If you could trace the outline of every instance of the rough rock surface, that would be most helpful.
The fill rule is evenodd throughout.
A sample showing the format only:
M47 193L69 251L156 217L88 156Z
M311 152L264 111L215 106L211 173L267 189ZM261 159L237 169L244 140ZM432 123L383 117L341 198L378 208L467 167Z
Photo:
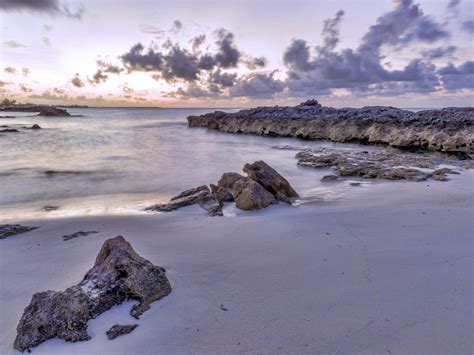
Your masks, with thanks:
M99 232L95 231L79 231L69 235L64 235L63 238L64 241L68 241L68 240L84 236L87 236L92 234L96 234Z
M205 127L231 133L239 133L300 138L312 140L328 140L338 142L346 142L372 144L384 144L399 148L412 149L420 149L455 153L462 152L470 155L474 154L474 107L458 108L453 107L435 110L427 110L416 112L390 107L372 106L360 108L345 108L339 109L328 107L323 107L315 100L310 100L295 107L286 106L260 107L229 113L218 111L198 116L188 116L188 123L189 127Z
M26 307L17 327L17 336L14 343L14 348L22 351L27 350L38 345L44 341L55 337L68 341L78 341L91 339L86 329L89 320L96 317L113 306L121 303L126 300L139 300L139 304L132 307L130 314L137 318L145 311L149 309L151 303L171 293L171 287L163 268L154 265L149 261L139 256L121 235L105 241L97 257L93 268L89 270L82 281L78 284L63 291L47 291L34 294L30 304Z
M278 203L278 202L274 195L267 190L260 184L250 178L246 178L238 181L234 184L234 191L233 193L236 205L239 209L246 210L256 210L268 207L269 205Z
M146 208L145 210L152 211L170 212L177 209L195 204L199 204L202 208L206 210L210 216L222 216L222 207L218 201L213 197L209 188L205 185L202 185L185 191L172 198L169 203L161 204L157 204Z
M0 239L4 239L8 237L27 232L38 228L39 227L35 227L23 226L19 224L12 224L14 225L8 224L2 224L4 225L0 225Z
M112 340L120 336L131 333L132 331L138 327L138 324L126 325L122 325L114 324L106 333L106 334L109 340Z
M398 152L394 149L387 149L372 151L350 150L340 150L325 148L318 148L314 149L306 149L297 153L298 165L307 167L318 168L326 168L330 167L334 169L334 174L322 177L322 181L334 180L338 177L354 176L371 179L378 178L378 179L423 181L430 178L436 180L444 181L447 180L447 174L459 174L456 171L446 168L437 169L437 166L448 161L432 154L420 154L414 153ZM450 164L455 164L460 167L468 167L472 165L471 161L460 161L452 160Z
M299 197L297 193L285 178L281 176L278 172L263 161L257 161L252 164L246 164L242 170L247 173L248 177L260 183L263 187L274 195L278 201L281 201L287 203L291 203L291 199L294 198Z

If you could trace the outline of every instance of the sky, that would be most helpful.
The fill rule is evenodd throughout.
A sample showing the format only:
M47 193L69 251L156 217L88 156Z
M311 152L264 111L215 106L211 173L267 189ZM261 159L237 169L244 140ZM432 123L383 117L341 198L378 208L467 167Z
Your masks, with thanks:
M241 107L296 104L312 97L329 106L390 105L404 107L474 106L474 60L473 56L474 0L234 0L206 1L192 0L0 0L0 99L7 98L27 102L58 105L180 107Z

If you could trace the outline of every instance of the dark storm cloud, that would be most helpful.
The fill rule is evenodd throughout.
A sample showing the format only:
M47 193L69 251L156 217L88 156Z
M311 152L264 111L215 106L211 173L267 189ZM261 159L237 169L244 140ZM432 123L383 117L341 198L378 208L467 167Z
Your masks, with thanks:
M419 43L435 43L440 40L449 38L449 34L444 27L422 12L419 6L411 0L397 0L393 10L380 16L364 35L359 47L355 49L343 49L337 52L335 49L339 41L339 25L344 13L340 10L333 19L326 20L322 31L323 45L315 48L314 55L306 41L299 39L294 39L283 55L283 60L288 70L288 76L287 83L290 94L304 96L318 94L329 94L331 89L348 89L354 92L378 93L387 94L391 91L395 94L402 92L432 92L437 90L440 83L436 74L436 67L426 61L452 54L457 48L453 46L431 50L425 50L423 58L415 58L403 68L399 70L388 70L381 64L384 57L381 53L383 48L387 47L397 51L402 46Z
M252 73L241 78L236 82L234 86L229 89L229 96L234 97L269 98L273 97L275 94L280 93L285 89L285 83L274 78L272 73L268 74L262 73Z
M79 7L73 9L66 3L62 3L57 0L0 0L0 9L7 11L20 11L41 12L48 13L52 15L62 15L71 18L77 19L81 19L84 12L84 6L80 5Z
M162 51L151 47L147 49L140 43L136 44L126 53L120 57L125 67L129 72L138 71L154 72L153 78L157 80L162 79L168 82L173 83L177 81L193 82L204 80L206 76L211 75L211 81L218 81L220 83L224 83L228 86L231 76L220 71L223 69L229 69L236 68L239 64L243 64L251 68L257 68L266 65L266 59L262 57L255 58L245 55L236 47L233 33L220 29L215 32L216 38L215 45L217 50L213 53L203 53L198 49L206 40L205 34L195 37L189 42L192 46L192 50L185 49L170 40L165 41L162 45ZM215 82L213 84L220 85Z
M474 89L474 61L468 61L458 66L453 65L452 63L438 70L438 74L440 75L440 78L443 83L445 88L451 91L456 91L462 89Z
M80 76L77 72L75 76L72 80L71 78L71 82L75 87L80 88L84 87L85 85Z

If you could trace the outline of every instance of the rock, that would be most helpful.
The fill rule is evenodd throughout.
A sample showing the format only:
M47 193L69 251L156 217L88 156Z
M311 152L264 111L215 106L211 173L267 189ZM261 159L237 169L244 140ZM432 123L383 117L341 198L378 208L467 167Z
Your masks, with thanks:
M88 321L126 300L136 300L141 302L131 308L130 314L137 318L145 311L149 309L151 303L164 297L171 292L171 287L163 268L154 265L149 261L139 256L121 235L105 241L97 257L93 268L88 271L80 283L63 291L47 291L34 294L30 304L26 307L17 327L17 334L14 344L14 348L20 351L28 350L47 340L55 337L68 341L81 341L90 339L87 329Z
M80 232L76 232L70 235L67 235L63 236L63 240L65 241L69 241L68 240L84 236L87 236L92 234L96 234L99 232L95 231L78 231Z
M0 130L0 133L12 133L19 132L19 130L12 128L8 128Z
M352 182L348 185L352 186L357 187L361 186L361 183L359 182Z
M233 190L229 188L220 187L216 187L218 188L213 193L213 195L217 201L219 201L221 204L225 202L230 202L234 201L234 197L232 193Z
M64 109L62 109L54 107L39 107L39 111L38 116L70 116L70 114Z
M237 207L243 210L256 210L268 207L269 205L278 203L278 202L274 195L268 191L261 185L257 182L249 178L245 178L245 179L237 181L234 186L234 191L233 193L236 204L236 208Z
M454 172L449 169L441 169L435 170L437 166L447 163L446 156L425 153L423 154L404 152L390 148L373 151L340 150L325 148L314 148L312 149L306 149L297 153L298 165L306 167L319 168L326 168L330 167L334 169L334 174L324 178L321 180L332 179L339 177L355 176L370 179L406 180L415 181L424 181L430 178L443 181L447 180L446 175ZM468 168L474 166L471 160L464 161L452 160L450 164L456 165ZM432 169L432 172L414 168Z
M34 124L30 127L25 126L22 128L28 129L37 130L42 128L37 124Z
M126 325L122 325L114 324L106 333L106 334L109 340L112 340L119 336L120 336L131 333L132 331L138 327L138 324Z
M23 226L19 224L12 224L14 225L8 224L2 224L4 225L0 225L0 239L5 239L5 238L19 234L25 233L38 228L39 227L35 227Z
M449 180L447 177L448 174L454 174L459 175L460 173L451 169L447 168L441 168L436 170L431 173L431 178L434 180L441 181L445 181Z
M227 172L229 173L224 173L220 179L217 184L218 187L233 189L236 182L240 180L245 179L245 177L235 172Z
M340 178L336 175L330 174L332 175L326 175L321 178L321 181L325 182L330 181L334 181L339 179Z
M58 210L61 207L57 206L46 205L45 207L44 205L44 210L49 212L50 211Z
M177 209L195 204L198 204L207 211L210 216L218 216L222 215L222 209L218 201L212 196L209 188L205 185L201 185L201 186L187 190L172 198L169 203L161 204L157 204L149 207L144 210L153 211L169 212ZM220 206L217 208L216 204Z
M291 203L291 198L300 197L286 179L281 176L278 172L263 161L257 161L252 164L246 164L242 170L247 173L248 177L258 182L267 190L275 196L277 200L282 202Z
M311 140L326 140L338 142L344 142L368 144L382 144L405 149L438 151L455 153L464 152L470 156L474 155L474 107L457 108L453 107L434 110L427 110L416 112L391 107L375 106L356 108L341 108L323 107L315 100L310 100L293 107L288 106L260 107L229 113L218 111L198 116L191 116L187 118L189 127L205 127L231 133L257 134L258 135L301 138Z

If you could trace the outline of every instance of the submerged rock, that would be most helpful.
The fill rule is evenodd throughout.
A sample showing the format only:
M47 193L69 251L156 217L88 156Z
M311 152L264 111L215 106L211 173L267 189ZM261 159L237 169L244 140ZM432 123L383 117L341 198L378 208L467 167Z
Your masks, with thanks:
M242 170L247 173L248 177L262 185L267 190L275 196L277 200L287 203L291 203L291 199L294 198L299 197L297 193L285 178L281 176L278 172L263 161L257 161L252 164L246 164Z
M338 142L345 142L369 144L383 144L406 149L439 151L455 153L462 152L470 155L474 154L474 107L457 108L453 107L436 110L427 110L415 112L392 107L372 106L360 108L341 108L323 107L315 100L309 100L299 105L292 107L288 106L260 107L229 113L218 111L198 116L188 116L188 123L189 127L205 127L226 132L300 138L312 140L328 140Z
M236 205L239 209L246 210L256 210L265 208L272 204L278 203L278 202L274 195L267 190L260 184L250 178L245 178L245 179L237 181L234 186L234 191L233 193Z
M436 167L447 161L433 155L435 153L427 154L408 153L399 151L386 149L373 151L340 150L325 148L316 148L314 149L306 149L297 153L298 165L307 167L318 168L334 168L334 174L322 177L321 181L334 180L340 177L360 177L370 179L404 180L417 181L424 181L430 178L437 180L443 181L447 180L447 174L455 174L458 172L445 168L436 170ZM464 162L456 161L450 163L465 167L472 167L473 164L468 161Z
M109 340L112 340L120 336L131 333L132 331L138 327L138 324L126 325L122 325L114 324L106 333L106 334Z
M171 286L162 267L156 266L136 253L131 246L121 235L105 241L97 257L93 268L88 271L80 283L63 291L47 291L34 294L30 304L26 307L17 327L17 334L14 344L14 348L22 352L38 345L46 340L56 337L68 341L79 341L91 339L87 331L87 324L89 320L95 318L102 313L126 300L139 300L139 304L132 307L130 314L136 318L149 309L151 303L164 297L171 292Z
M26 127L28 126L21 127L25 129L30 129L35 130L42 129L41 126L38 125L38 124L34 124L30 127Z
M222 208L218 201L213 197L209 188L205 185L202 185L195 188L190 189L183 192L172 198L169 203L161 204L157 204L149 207L144 210L152 211L169 212L177 209L195 204L198 204L207 211L210 216L222 216Z
M2 129L1 128L0 133L12 133L19 132L19 130L12 128L4 128L6 129Z
M2 224L4 225L0 225L0 239L4 239L8 237L27 232L31 231L38 228L39 227L35 227L23 226L19 224Z
M94 231L78 231L80 232L76 232L70 235L64 235L63 238L64 241L68 241L68 240L84 236L89 236L87 235L96 234L100 232Z

